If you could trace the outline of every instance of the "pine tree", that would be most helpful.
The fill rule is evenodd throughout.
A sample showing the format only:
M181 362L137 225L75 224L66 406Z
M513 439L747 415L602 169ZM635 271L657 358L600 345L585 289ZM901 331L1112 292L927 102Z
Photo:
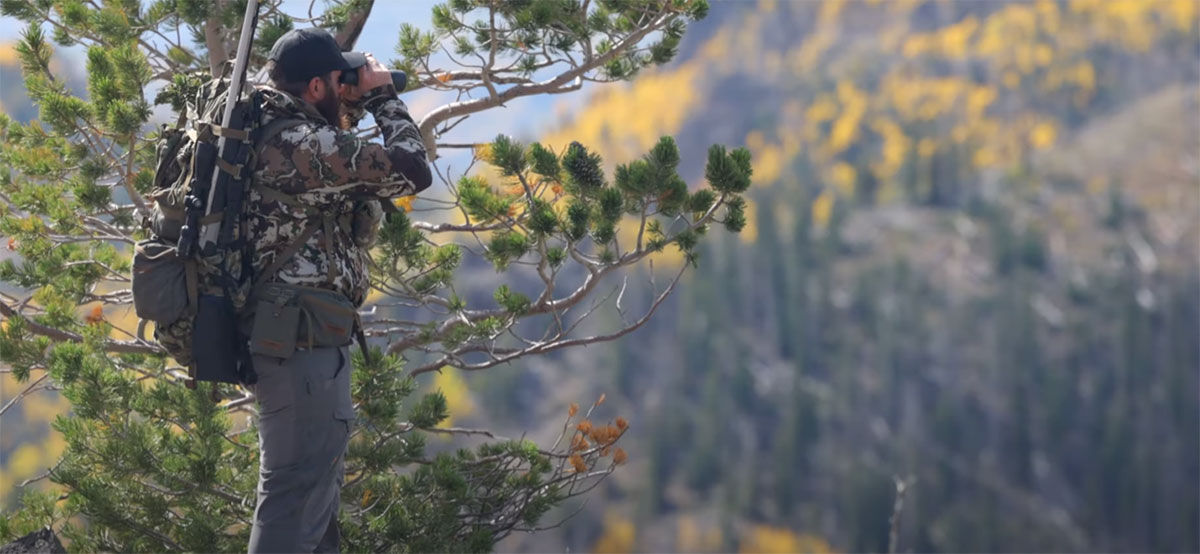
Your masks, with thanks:
M232 385L181 386L182 371L155 343L144 340L115 310L129 304L130 246L146 234L141 222L149 212L156 133L146 131L154 106L169 105L177 114L196 85L221 72L235 50L242 3L230 0L127 0L98 3L79 0L2 0L0 12L28 23L18 46L27 92L40 109L40 119L26 123L0 116L0 231L20 259L0 263L0 280L21 290L1 297L0 359L30 391L53 387L69 398L74 413L53 422L68 444L66 454L45 474L62 492L27 492L21 509L0 519L0 541L52 524L79 551L223 551L243 549L250 529L258 454L251 395ZM615 339L639 327L674 289L706 231L715 222L736 233L744 223L742 194L751 182L749 152L713 146L707 161L708 185L691 192L676 171L680 152L666 136L649 153L606 176L600 156L577 142L561 151L500 136L475 148L476 157L501 177L470 175L444 179L453 196L444 209L462 223L431 223L410 214L388 219L373 255L373 294L405 309L366 319L367 333L383 346L368 360L356 353L352 392L359 418L348 452L341 518L345 549L352 551L486 551L513 530L535 530L544 513L612 472L627 456L616 444L629 425L592 420L599 401L583 414L572 404L555 445L495 438L481 446L432 455L424 448L429 433L494 436L490 431L438 427L450 414L440 391L415 397L417 375L432 371L479 370L562 348ZM584 80L606 82L632 79L640 69L670 61L689 22L705 16L704 0L511 1L453 0L433 8L431 30L400 26L395 66L410 73L410 89L457 91L470 98L417 116L432 159L460 119L525 96L577 91ZM680 251L687 261L639 318L607 334L579 337L572 333L599 281L669 249ZM372 0L339 0L315 20L349 49L371 13ZM298 23L275 0L264 0L249 74L254 76L274 40ZM78 95L51 68L52 43L86 48L87 93ZM456 289L455 275L463 266L490 263L504 280L488 302ZM432 60L443 48L457 58L486 60L481 66L442 69Z

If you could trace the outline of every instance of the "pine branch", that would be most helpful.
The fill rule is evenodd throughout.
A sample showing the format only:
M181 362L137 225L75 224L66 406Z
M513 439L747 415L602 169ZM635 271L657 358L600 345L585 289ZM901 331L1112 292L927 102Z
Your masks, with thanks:
M348 51L352 50L358 39L369 17L375 0L362 0L356 4L356 9L350 13L345 24L336 32L335 39L342 51Z
M164 353L161 347L140 340L134 341L121 341L109 339L105 341L102 347L105 351L115 353L129 353L159 355ZM39 324L25 317L25 325L34 334L48 337L53 340L80 343L84 342L83 337L77 334ZM0 314L7 318L24 317L5 302L0 302Z
M49 376L48 372L42 375L18 394L2 407L0 407L0 416L7 412L10 408L18 403L21 399L35 391L39 384L46 380Z
M419 126L425 141L430 160L437 160L436 142L433 130L438 124L451 118L466 114L475 113L504 104L510 100L520 97L546 93L555 94L577 90L581 84L581 78L589 72L604 65L637 44L651 32L661 29L678 15L670 10L669 4L648 24L627 36L610 50L599 56L586 59L581 64L554 77L535 84L519 84L499 93L480 98L443 105L430 112L420 121Z

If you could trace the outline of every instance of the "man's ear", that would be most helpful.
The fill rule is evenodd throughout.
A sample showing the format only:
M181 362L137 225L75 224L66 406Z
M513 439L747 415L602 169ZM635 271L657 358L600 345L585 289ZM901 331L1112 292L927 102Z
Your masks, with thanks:
M325 82L319 75L310 79L306 88L306 92L311 96L307 99L311 102L324 97L326 93L324 92Z

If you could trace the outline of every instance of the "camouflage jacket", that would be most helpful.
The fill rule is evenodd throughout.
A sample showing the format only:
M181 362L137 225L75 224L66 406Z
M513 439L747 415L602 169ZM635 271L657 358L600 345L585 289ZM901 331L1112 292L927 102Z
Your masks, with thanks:
M249 195L247 237L252 243L252 262L256 275L269 267L315 223L320 223L301 248L272 275L262 276L265 280L337 290L357 305L364 302L369 285L367 275L368 252L361 239L356 241L350 223L374 227L383 215L377 200L414 194L428 187L432 179L421 134L391 84L368 91L355 108L372 112L382 133L383 144L373 143L328 122L312 105L282 91L266 88L262 125L276 118L303 119L302 123L289 127L262 145L254 170L254 186Z

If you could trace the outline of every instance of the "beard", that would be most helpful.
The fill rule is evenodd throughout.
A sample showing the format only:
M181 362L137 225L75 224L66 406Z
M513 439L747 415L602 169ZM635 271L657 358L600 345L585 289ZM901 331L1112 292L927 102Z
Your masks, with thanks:
M326 86L326 93L315 105L319 113L323 115L327 121L336 126L342 127L342 121L340 115L340 103L336 90L331 86Z

